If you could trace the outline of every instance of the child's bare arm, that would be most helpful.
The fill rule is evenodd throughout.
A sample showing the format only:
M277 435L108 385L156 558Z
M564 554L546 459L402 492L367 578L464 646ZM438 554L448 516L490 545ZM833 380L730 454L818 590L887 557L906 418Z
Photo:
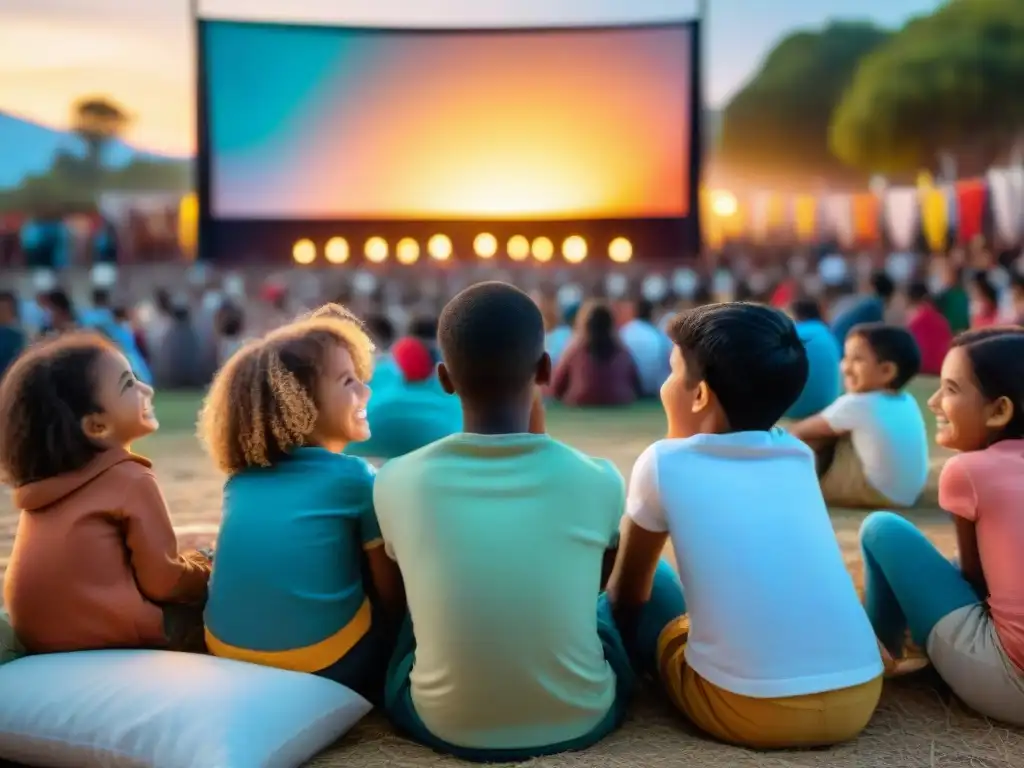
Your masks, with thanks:
M392 620L398 620L404 615L406 608L406 597L403 578L397 563L388 556L385 547L383 543L366 551L369 574L372 584L372 589L379 601L380 606Z
M209 560L197 552L180 553L165 501L153 474L146 474L132 481L127 489L122 511L126 542L137 584L144 595L155 602L190 602L200 600L205 596L211 569Z
M789 432L796 438L805 442L837 437L844 433L836 430L822 415L818 414L802 420L789 428Z

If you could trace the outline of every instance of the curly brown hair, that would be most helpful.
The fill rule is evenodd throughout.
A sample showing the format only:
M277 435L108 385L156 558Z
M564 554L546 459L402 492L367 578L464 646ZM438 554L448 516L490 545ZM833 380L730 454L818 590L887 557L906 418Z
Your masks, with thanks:
M328 305L243 346L234 354L218 372L207 395L199 418L198 434L208 453L223 472L233 474L250 467L268 467L281 460L292 450L307 444L318 420L318 404L315 398L317 381L324 371L330 350L341 344L351 355L357 375L364 382L369 380L373 363L373 344L354 315L338 305Z

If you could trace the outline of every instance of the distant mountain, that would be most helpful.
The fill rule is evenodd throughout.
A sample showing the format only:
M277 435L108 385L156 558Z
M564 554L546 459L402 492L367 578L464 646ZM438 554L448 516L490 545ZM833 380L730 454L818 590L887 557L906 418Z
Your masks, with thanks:
M0 112L0 189L17 187L26 176L44 172L49 168L54 155L59 150L66 150L80 155L84 154L84 146L80 139L70 132L58 130ZM114 141L105 151L105 160L108 165L116 168L125 166L134 159L163 160L174 160L178 159L140 151L121 141Z

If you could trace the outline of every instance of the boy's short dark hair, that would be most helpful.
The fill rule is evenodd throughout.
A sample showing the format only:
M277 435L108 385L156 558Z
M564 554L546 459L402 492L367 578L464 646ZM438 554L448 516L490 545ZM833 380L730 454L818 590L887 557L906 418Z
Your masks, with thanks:
M907 287L907 299L913 303L919 303L930 299L930 292L926 283L920 280L916 280Z
M732 432L768 430L773 427L799 397L807 380L809 368L806 352L792 321L781 312L765 305L737 302L704 305L680 314L670 323L668 334L686 361L690 387L702 379L717 396Z
M73 303L69 295L62 289L56 289L49 292L46 296L46 300L50 307L53 309L66 314L73 314Z
M82 418L101 411L95 397L95 370L101 357L116 349L102 335L85 332L73 332L31 347L8 368L0 385L0 479L15 487L79 470L103 449L87 437L82 428Z
M885 301L889 299L895 294L895 284L885 271L881 270L877 270L871 275L870 282L872 289L877 296Z
M432 343L436 342L439 326L439 322L437 318L428 316L421 316L412 320L409 327L409 335Z
M921 354L916 341L911 333L903 327L882 323L865 323L854 326L850 331L848 337L858 337L864 340L872 349L879 362L893 364L897 369L891 385L892 390L901 390L920 372L921 362Z
M821 308L819 302L812 298L804 296L797 298L790 303L790 312L795 320L801 322L817 320L822 320Z
M438 340L443 361L456 392L465 400L481 403L490 403L518 394L533 384L539 365L545 354L545 332L542 314L533 300L523 291L506 283L490 281L476 284L457 294L444 308L439 319Z
M386 350L394 343L396 336L394 325L384 313L370 315L365 321L365 327L370 337L377 348Z
M653 302L645 298L641 298L635 302L634 309L635 318L649 323L653 321L654 311L655 308Z

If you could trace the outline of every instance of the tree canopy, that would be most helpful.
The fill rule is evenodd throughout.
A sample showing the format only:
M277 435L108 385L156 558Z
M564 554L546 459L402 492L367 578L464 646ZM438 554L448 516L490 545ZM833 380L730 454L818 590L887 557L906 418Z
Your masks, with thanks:
M868 23L854 22L837 22L818 31L800 31L782 40L768 56L759 72L732 100L725 109L719 150L723 164L730 172L768 179L775 177L790 180L850 174L831 152L828 141L830 120L834 109L851 82L862 59L887 41L892 33Z
M916 19L865 58L834 112L829 132L830 145L838 159L866 172L897 173L935 167L944 153L957 159L961 173L979 173L1001 158L1024 134L1024 0L962 0L946 4L932 15Z

